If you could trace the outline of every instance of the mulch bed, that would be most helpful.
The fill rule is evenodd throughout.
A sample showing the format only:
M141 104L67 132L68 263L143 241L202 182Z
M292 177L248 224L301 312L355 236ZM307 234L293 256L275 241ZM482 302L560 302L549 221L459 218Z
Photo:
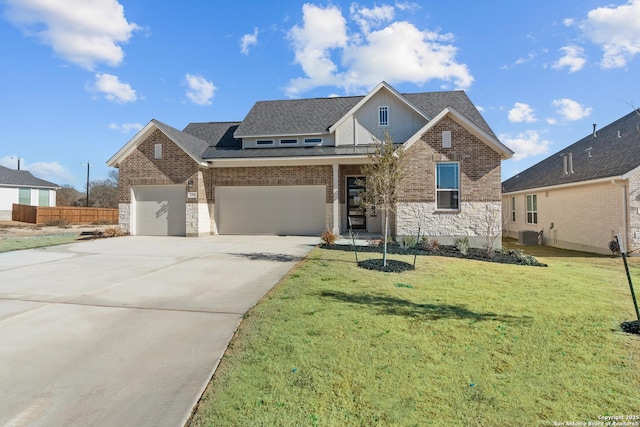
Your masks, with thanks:
M387 259L386 266L383 265L383 259L370 259L368 260L358 262L358 266L365 269L372 270L387 272L394 272L398 273L406 271L415 269L413 265L402 261L394 260Z

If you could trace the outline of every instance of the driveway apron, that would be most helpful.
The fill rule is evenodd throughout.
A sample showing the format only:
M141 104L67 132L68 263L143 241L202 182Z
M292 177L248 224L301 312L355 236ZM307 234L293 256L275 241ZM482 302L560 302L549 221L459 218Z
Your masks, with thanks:
M244 314L264 296L319 240L313 237L249 236L212 236L197 238L131 236L0 254L0 426L182 426L211 377Z

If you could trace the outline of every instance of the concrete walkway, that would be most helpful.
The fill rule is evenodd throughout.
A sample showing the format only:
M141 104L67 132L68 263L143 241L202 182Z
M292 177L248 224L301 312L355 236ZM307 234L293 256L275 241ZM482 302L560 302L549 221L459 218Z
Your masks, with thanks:
M0 426L180 426L184 424L214 371L243 315L291 269L320 239L312 237L243 236L217 236L194 238L136 236L76 243L68 245L0 254Z

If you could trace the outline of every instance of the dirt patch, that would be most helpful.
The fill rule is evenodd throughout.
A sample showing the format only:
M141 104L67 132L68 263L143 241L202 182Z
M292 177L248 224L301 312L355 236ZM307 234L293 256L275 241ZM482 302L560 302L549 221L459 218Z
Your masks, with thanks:
M87 235L88 234L98 234L104 230L116 226L113 224L102 225L84 224L78 224L59 226L54 226L38 225L12 221L0 221L0 238L25 237L43 236L67 234Z

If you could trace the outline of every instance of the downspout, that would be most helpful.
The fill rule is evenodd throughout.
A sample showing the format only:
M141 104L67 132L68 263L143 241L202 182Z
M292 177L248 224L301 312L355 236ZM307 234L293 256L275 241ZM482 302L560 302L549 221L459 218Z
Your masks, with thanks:
M622 187L623 191L623 221L624 243L627 250L631 249L629 245L628 226L628 204L627 189L627 185L623 184L617 184L616 179L612 179L611 182L614 186Z

